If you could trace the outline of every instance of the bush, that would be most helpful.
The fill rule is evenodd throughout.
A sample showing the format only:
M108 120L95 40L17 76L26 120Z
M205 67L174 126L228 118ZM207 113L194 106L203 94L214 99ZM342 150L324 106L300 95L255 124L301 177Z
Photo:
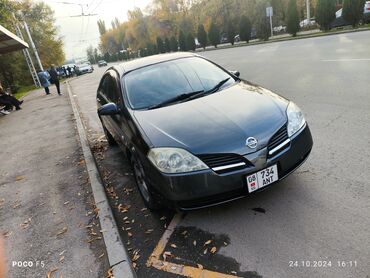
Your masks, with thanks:
M323 30L330 30L331 26L331 24L335 18L336 7L335 2L334 0L318 0L316 8L316 20L317 22Z
M170 52L171 51L170 40L167 38L165 38L164 46L165 52Z
M196 47L195 40L194 36L190 33L187 35L186 46L187 50L190 50L195 51Z
M266 15L266 8L269 2L265 1L259 1L256 6L256 23L255 21L257 36L260 40L268 40L268 39L271 34L269 19Z
M299 19L297 7L296 0L290 0L288 5L287 16L287 32L291 34L294 38L295 37L300 28L299 23Z
M204 49L206 48L207 44L207 34L204 28L203 24L200 24L198 27L198 32L197 34L198 40L200 44L203 48Z
M170 40L170 47L171 51L176 52L178 51L178 43L175 37L173 35Z
M157 48L159 53L164 53L165 51L165 49L163 41L160 37L157 37L156 42L157 40Z
M343 11L342 15L344 20L351 24L354 28L358 25L360 21L363 17L363 9L364 11L365 0L344 0L343 5Z
M239 27L239 33L241 41L245 41L248 43L251 37L251 23L248 17L244 16L242 16L240 20Z
M208 34L209 39L212 45L214 45L216 49L220 41L220 33L218 28L214 22L212 22L210 26L210 28Z
M183 31L180 30L179 35L179 46L181 51L185 51L187 50L185 36L183 32Z
M228 39L232 46L233 44L234 46L235 38L235 34L236 36L235 31L234 24L229 20L227 24L227 35Z

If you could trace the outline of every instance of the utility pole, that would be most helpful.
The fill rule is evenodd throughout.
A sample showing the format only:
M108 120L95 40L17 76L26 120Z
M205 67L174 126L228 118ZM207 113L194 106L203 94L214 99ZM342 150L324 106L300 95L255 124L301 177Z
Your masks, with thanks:
M311 21L310 18L311 20L310 11L310 0L306 0L307 15L307 20L309 25Z
M23 24L26 32L29 38L30 43L35 55L37 61L40 69L42 71L44 71L44 69L42 65L41 61L39 57L37 49L34 43L30 32L27 24L25 20L23 18Z

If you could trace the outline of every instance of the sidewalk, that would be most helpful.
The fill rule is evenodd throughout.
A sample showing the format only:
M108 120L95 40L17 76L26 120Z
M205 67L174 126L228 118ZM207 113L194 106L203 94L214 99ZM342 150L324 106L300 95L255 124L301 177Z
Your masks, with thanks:
M46 97L41 90L34 91L24 98L23 109L0 118L0 233L4 238L8 272L9 277L21 278L26 277L61 277L106 277L109 266L104 243L94 208L94 200L74 122L72 109L68 97L66 87L62 85L63 96L59 97L56 93L55 88L51 88L52 95Z

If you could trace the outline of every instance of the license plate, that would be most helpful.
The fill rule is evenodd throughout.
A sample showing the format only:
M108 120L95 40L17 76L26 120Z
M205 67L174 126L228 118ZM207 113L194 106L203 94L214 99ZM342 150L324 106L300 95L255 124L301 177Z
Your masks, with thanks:
M266 186L278 180L278 173L277 166L276 164L272 166L271 166L253 174L246 177L247 181L248 189L249 193L250 193Z

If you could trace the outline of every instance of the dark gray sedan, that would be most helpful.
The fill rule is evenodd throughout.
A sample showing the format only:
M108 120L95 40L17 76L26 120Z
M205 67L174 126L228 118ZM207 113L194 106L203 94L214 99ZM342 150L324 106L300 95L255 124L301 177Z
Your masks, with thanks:
M282 179L299 167L309 156L313 143L310 131L302 112L294 103L268 90L240 79L238 72L231 72L200 56L188 53L173 53L153 56L130 61L108 69L101 80L97 93L98 113L109 144L119 143L132 165L137 184L146 206L152 210L164 205L184 210L195 209L231 201L262 190Z

